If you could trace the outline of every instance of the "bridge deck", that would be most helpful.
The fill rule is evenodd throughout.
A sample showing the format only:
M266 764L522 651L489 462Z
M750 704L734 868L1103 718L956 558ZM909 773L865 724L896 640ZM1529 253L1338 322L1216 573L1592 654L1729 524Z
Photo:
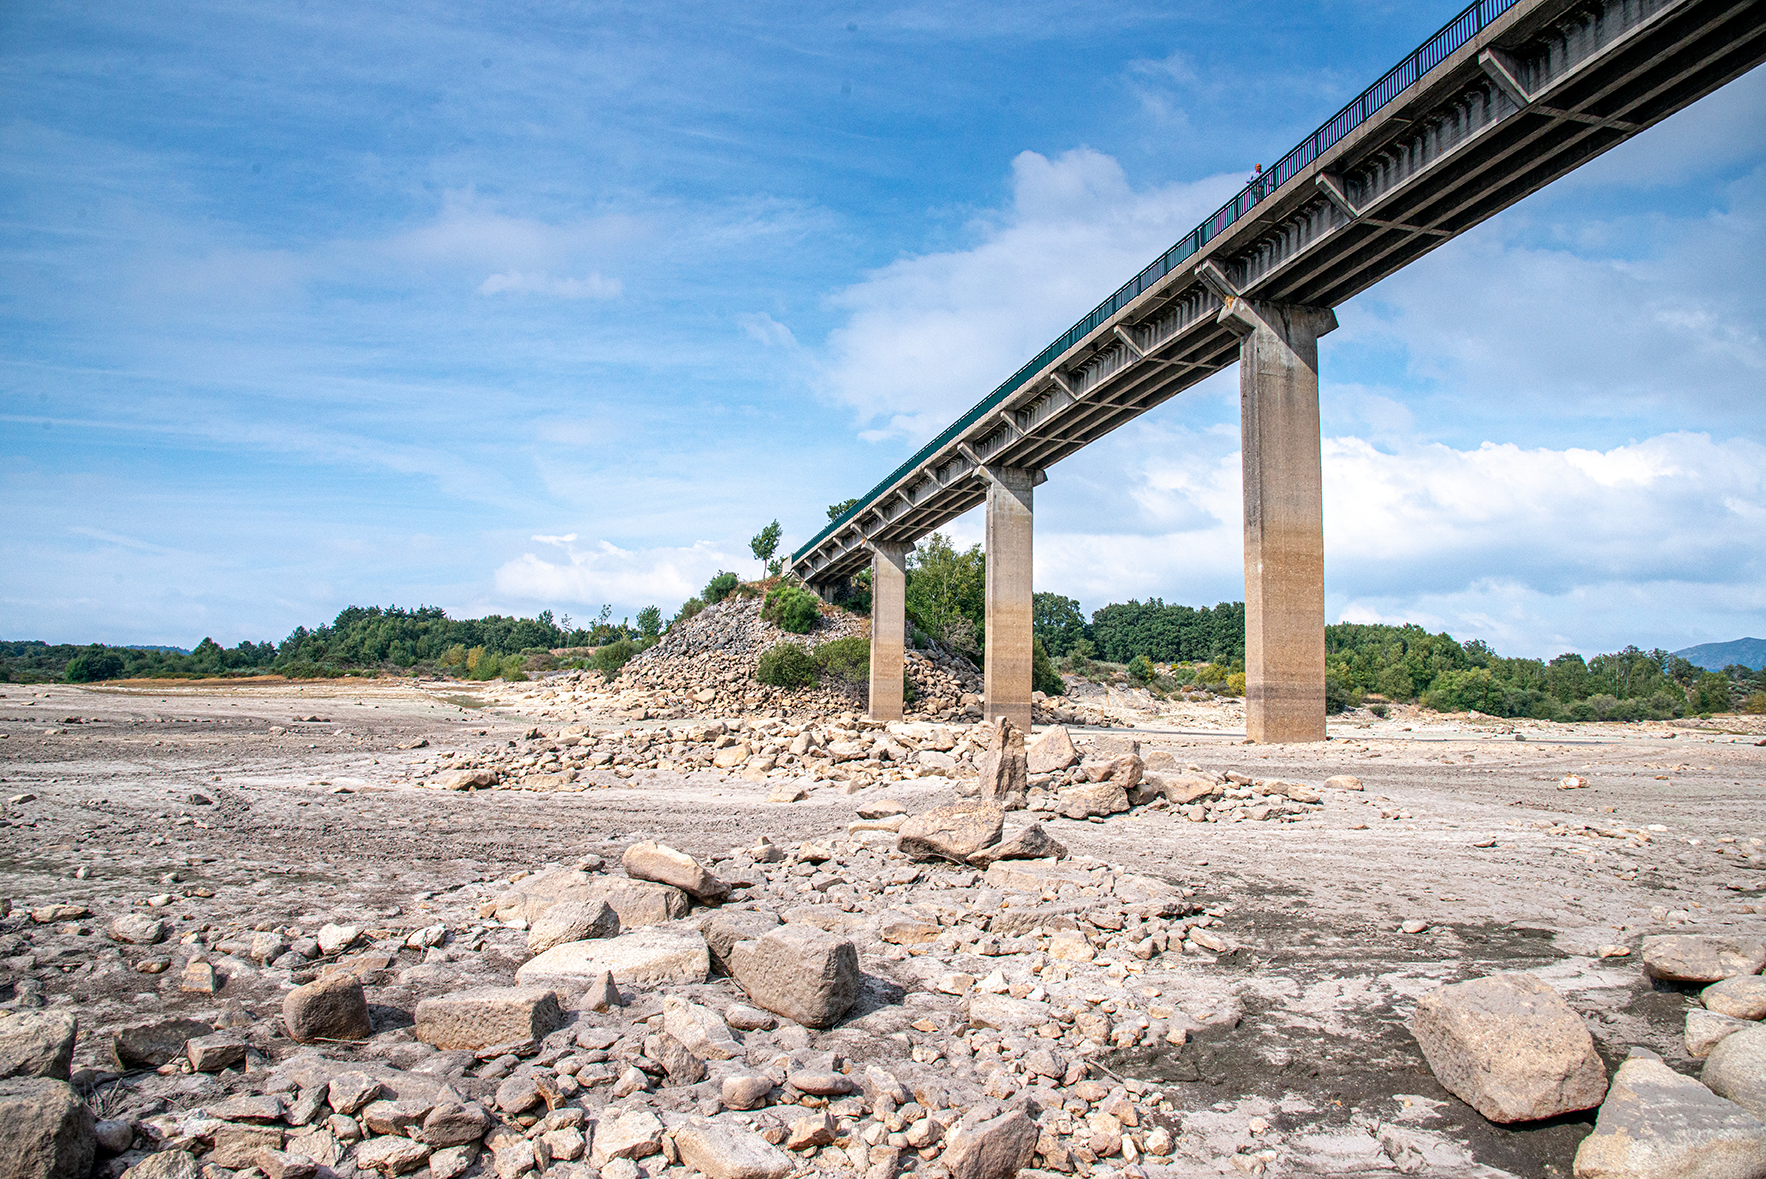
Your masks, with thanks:
M1215 321L1226 295L1323 307L1335 306L1436 247L1766 60L1766 0L1480 0L989 395L792 556L792 569L815 584L849 576L870 563L868 540L911 543L984 501L987 488L978 465L1044 469L1238 359L1239 338Z

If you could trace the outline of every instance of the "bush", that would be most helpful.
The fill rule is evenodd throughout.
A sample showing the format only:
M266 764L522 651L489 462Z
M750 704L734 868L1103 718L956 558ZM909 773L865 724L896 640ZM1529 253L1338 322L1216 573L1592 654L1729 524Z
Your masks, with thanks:
M499 678L501 673L503 660L501 655L477 649L477 659L472 660L467 678L476 681L487 681Z
M1375 703L1368 706L1369 712L1376 717L1383 719L1388 715L1388 705L1384 703Z
M783 641L764 651L757 664L754 677L761 683L782 688L798 688L814 683L818 679L819 667L815 657L802 643Z
M1067 670L1073 674L1086 675L1093 671L1091 658L1095 653L1095 647L1089 639L1081 638L1075 641L1066 658Z
M1741 711L1748 714L1766 714L1766 691L1752 693L1743 704Z
M720 571L707 583L701 595L707 605L719 603L735 591L740 583L738 576L734 572Z
M1037 636L1033 638L1032 661L1032 673L1033 689L1051 697L1063 696L1065 692L1065 683L1054 667L1041 636Z
M684 602L676 616L668 623L668 629L672 629L676 625L690 620L706 608L706 602L698 597L693 597Z
M1247 678L1245 672L1234 672L1226 677L1224 688L1227 695L1235 697L1241 697L1245 695Z
M827 672L849 683L860 684L868 682L870 646L868 640L861 636L852 636L824 643L813 649L814 660Z
M90 650L75 656L67 663L65 670L65 681L72 683L97 682L116 678L122 674L125 666L123 658L115 653L95 647Z
M1340 713L1353 705L1352 696L1336 677L1327 674L1325 688L1325 704L1327 714Z
M658 607L651 605L640 610L636 616L637 626L641 634L647 639L653 640L660 635L662 627L662 616Z
M1129 678L1142 685L1149 683L1154 678L1155 672L1151 661L1143 653L1133 657L1127 664L1126 671Z
M605 681L612 681L627 662L642 650L630 639L622 638L597 649L592 659L592 666L601 672Z
M763 617L775 623L788 632L805 635L812 629L819 615L819 600L814 594L795 585L782 584L773 588L767 595L762 613Z
M524 658L521 654L505 656L501 663L500 674L502 679L513 682L527 681L528 677L524 668Z

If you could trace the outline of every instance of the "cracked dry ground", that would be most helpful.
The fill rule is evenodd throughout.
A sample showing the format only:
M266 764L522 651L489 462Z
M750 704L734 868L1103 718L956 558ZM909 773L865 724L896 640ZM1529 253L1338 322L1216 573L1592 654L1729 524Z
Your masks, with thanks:
M804 839L833 844L837 899L870 973L913 1024L861 1003L842 1027L809 1039L863 1063L867 1030L976 1089L1026 1047L993 1033L964 1033L962 999L937 990L943 972L991 973L1035 984L1036 954L995 955L978 935L1001 898L970 870L925 865L917 882L884 890L881 879L904 866L886 832L846 834L859 803L887 795L917 812L953 799L954 783L940 776L881 783L850 795L825 782L800 803L766 803L768 785L711 773L642 773L577 793L443 792L403 781L413 742L468 753L524 744L539 715L469 694L372 683L311 686L107 689L6 685L0 700L0 795L7 803L0 840L11 913L0 925L6 1007L73 1008L82 1027L73 1067L101 1112L142 1117L210 1104L295 1050L280 1030L280 995L308 974L259 965L224 944L256 930L311 933L326 922L354 924L394 959L369 980L377 1038L336 1054L396 1059L419 998L481 983L508 983L526 954L523 934L479 913L518 874L599 854L614 868L625 845L649 837L713 862L765 835L787 850ZM1120 1082L1175 1140L1170 1156L1142 1155L1141 1174L1375 1173L1425 1165L1431 1173L1563 1175L1593 1113L1517 1129L1493 1126L1436 1085L1406 1027L1416 997L1438 985L1510 968L1540 971L1586 1018L1610 1067L1640 1044L1689 1072L1681 1025L1691 997L1644 981L1634 951L1645 933L1766 934L1766 753L1757 734L1689 726L1561 725L1522 741L1503 726L1446 723L1335 727L1329 744L1283 748L1245 746L1231 733L1144 727L1139 740L1202 769L1317 783L1334 774L1358 774L1365 792L1325 791L1324 805L1296 822L1197 823L1148 807L1099 822L1049 817L1048 830L1082 863L1157 877L1188 890L1232 948L1221 954L1100 955L1126 968L1055 967L1049 997L1106 1016L1118 1034L1098 1052L1093 1076ZM123 1024L178 1014L244 1027L254 1048L245 1075L114 1078L108 1033ZM879 940L874 915L906 903L932 904L948 928L938 943L908 948ZM745 894L775 910L825 898L788 865L735 872L755 885ZM132 911L170 918L173 935L157 947L119 945L104 936L108 920ZM180 990L182 964L203 952L225 981L213 996ZM61 902L88 909L90 917L37 924L27 911ZM442 948L405 949L409 933L439 923L449 932ZM1093 1173L1129 1170L1118 1157L1076 1164ZM589 714L591 729L645 727ZM1587 789L1558 790L1566 773L1587 779ZM1155 1033L1189 1027L1181 1048ZM1629 946L1631 957L1599 957L1610 945Z

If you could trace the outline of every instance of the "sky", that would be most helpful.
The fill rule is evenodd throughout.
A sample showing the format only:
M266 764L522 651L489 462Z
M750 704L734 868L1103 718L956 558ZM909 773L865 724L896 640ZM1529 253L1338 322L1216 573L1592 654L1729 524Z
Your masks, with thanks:
M277 640L353 605L441 605L453 615L672 611L720 569L758 574L746 539L777 517L788 553L826 524L825 506L863 492L1457 12L1441 2L986 4L215 3L41 3L0 5L0 639L167 644ZM1412 622L1536 658L1766 634L1766 71L1756 70L1337 308L1341 327L1320 343L1329 621ZM1087 611L1130 598L1201 604L1243 599L1236 370L1226 370L1052 469L1037 493L1035 588L1076 597ZM975 512L946 530L962 545L983 537Z

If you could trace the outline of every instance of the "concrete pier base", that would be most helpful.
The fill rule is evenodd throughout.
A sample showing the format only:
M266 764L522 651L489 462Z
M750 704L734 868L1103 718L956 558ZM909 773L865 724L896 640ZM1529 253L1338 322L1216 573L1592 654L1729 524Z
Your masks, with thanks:
M989 487L986 502L985 549L986 577L984 670L985 676L984 716L989 720L1006 715L1024 733L1031 729L1032 655L1033 490L1039 472L1031 469L987 468Z
M1326 738L1322 500L1317 339L1338 326L1330 309L1255 302L1233 297L1220 314L1220 322L1242 333L1240 357L1246 598L1246 717L1248 738L1255 742L1312 742Z
M874 543L869 546L873 554L870 666L869 673L869 717L878 721L901 720L903 713L906 559L911 546L899 543Z

